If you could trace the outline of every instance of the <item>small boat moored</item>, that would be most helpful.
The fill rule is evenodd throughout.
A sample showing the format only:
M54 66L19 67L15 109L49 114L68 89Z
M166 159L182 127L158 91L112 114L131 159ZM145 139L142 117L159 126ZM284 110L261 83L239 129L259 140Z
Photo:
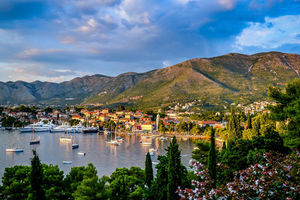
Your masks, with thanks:
M79 152L76 154L84 156L87 154L84 152Z
M93 127L90 127L82 129L82 131L84 134L89 133L98 133L99 129L98 131L98 128Z
M7 147L6 152L22 152L25 150L21 148L8 148Z
M40 138L38 137L39 138L35 138L30 141L30 145L39 144L40 144Z
M72 164L72 161L63 161L63 164Z
M72 149L74 149L79 148L79 144L74 143L76 144L72 144Z

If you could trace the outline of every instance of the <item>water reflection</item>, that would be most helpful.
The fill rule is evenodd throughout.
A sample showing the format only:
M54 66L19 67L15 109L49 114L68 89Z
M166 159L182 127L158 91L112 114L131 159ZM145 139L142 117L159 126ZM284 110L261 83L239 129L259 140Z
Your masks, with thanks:
M152 137L152 145L144 145L140 143L141 139L141 135L125 135L119 134L115 135L125 139L120 146L108 145L106 142L115 136L111 136L92 134L76 134L76 141L79 145L79 149L72 149L72 142L60 142L60 137L66 135L63 133L37 133L36 135L40 136L41 143L37 145L29 145L31 134L21 134L17 131L7 132L9 131L0 131L0 177L2 177L6 167L17 165L30 165L30 161L32 157L32 150L35 149L38 153L42 162L48 164L58 165L67 174L73 166L85 166L89 163L93 163L96 167L100 176L105 175L110 175L116 168L136 166L144 168L145 156L151 147L157 150L152 157L154 164L157 160L157 156L166 154L165 150L171 140L169 137L167 141L163 141L158 137ZM178 142L182 153L182 162L187 166L190 159L193 148L192 140L189 139L185 141L178 138ZM18 145L18 147L23 148L25 152L19 153L6 153L5 149L13 145ZM72 165L64 165L62 161L72 161ZM86 152L85 156L78 155L78 152Z

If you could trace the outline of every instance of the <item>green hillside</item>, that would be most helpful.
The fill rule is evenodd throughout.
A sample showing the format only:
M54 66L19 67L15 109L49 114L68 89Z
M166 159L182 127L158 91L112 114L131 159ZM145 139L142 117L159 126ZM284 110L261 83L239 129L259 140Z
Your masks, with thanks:
M240 103L249 103L255 101L266 99L267 95L266 89L269 84L282 86L289 80L299 77L300 67L300 56L295 54L288 54L277 52L270 52L251 55L234 54L233 53L222 56L210 58L197 58L169 67L146 73L142 80L138 82L133 86L117 94L108 93L94 96L88 99L85 103L118 104L122 103L133 104L138 107L156 107L162 105L166 105L180 101L191 101L199 98L204 104L218 106L228 105L233 102Z

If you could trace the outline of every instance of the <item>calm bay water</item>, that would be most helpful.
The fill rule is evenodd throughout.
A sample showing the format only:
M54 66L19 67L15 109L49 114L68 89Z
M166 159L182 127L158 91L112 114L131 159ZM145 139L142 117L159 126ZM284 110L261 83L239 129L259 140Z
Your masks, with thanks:
M115 171L116 168L136 166L144 168L145 159L145 155L149 150L149 148L155 148L157 150L152 157L152 161L156 163L158 155L165 155L165 149L168 145L170 141L169 137L167 141L160 141L158 137L153 139L152 145L143 145L140 143L141 137L138 135L124 136L125 141L119 146L114 146L104 143L109 139L106 135L88 134L76 134L77 143L80 145L78 149L73 150L70 143L63 143L58 139L65 133L37 133L36 136L40 136L41 143L37 145L28 145L33 134L27 133L20 134L19 131L0 131L0 179L2 178L5 168L17 165L30 165L30 160L32 157L32 150L36 149L42 163L57 165L67 174L73 166L85 166L89 163L93 163L96 168L97 168L99 176L108 175ZM191 140L187 140L185 141L178 139L179 146L181 150L182 160L183 164L187 166L191 157L191 153L194 146ZM6 148L10 148L14 146L15 147L23 148L24 152L19 153L5 152ZM79 152L86 152L85 156L76 155ZM72 164L63 164L63 161L72 161Z

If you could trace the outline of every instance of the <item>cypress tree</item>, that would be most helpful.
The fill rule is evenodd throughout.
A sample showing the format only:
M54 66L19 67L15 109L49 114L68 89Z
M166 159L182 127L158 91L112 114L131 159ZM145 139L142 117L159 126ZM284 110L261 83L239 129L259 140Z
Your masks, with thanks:
M210 129L211 133L210 142L210 146L209 157L208 164L209 172L210 176L213 181L213 188L217 187L216 186L216 155L215 138L215 130L211 127Z
M146 156L145 167L145 183L148 187L149 188L150 188L153 180L153 172L152 163L149 151Z
M176 193L178 187L181 186L182 181L182 177L181 158L179 148L176 137L174 136L167 150L168 162L168 176L167 195L167 199L170 200L175 200L179 199L179 197Z
M222 151L225 151L226 149L226 144L224 140L222 147Z
M151 187L150 194L148 198L146 196L146 199L167 200L167 196L168 174L168 157L166 156L161 156L161 155L157 158L159 162L156 166L157 171L156 178L153 183Z
M42 165L37 154L35 150L33 150L33 154L34 156L31 161L31 171L30 178L31 190L32 200L44 200L45 198L45 193L42 187L43 181L43 176Z
M249 113L247 116L246 129L252 129L252 119Z

